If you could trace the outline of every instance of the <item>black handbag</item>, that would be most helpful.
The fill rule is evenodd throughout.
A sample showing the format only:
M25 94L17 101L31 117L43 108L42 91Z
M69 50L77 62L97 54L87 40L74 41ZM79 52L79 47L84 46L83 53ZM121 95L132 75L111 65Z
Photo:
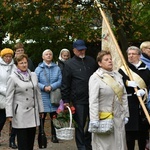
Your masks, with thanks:
M40 149L47 148L47 139L46 134L45 134L43 125L42 118L40 118L40 125L41 127L39 131L38 138L38 145Z

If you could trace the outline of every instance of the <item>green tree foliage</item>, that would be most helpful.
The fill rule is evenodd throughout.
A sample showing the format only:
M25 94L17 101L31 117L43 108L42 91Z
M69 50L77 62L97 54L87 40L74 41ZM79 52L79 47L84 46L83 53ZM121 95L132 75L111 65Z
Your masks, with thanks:
M0 5L0 42L6 36L4 35L9 33L10 39L12 41L11 46L10 43L0 44L1 48L8 45L13 48L13 44L19 39L25 44L25 48L29 56L37 63L41 60L41 54L44 49L50 48L54 53L54 59L56 60L61 49L64 48L72 49L72 40L79 38L83 39L89 43L97 43L101 43L101 15L98 9L94 4L94 0L85 1L79 0L32 0L3 0ZM107 14L109 19L116 26L113 26L113 30L123 50L129 45L129 42L138 41L149 40L150 38L149 30L150 18L150 12L149 8L150 4L149 0L108 0L100 0L103 8ZM32 43L28 44L26 43L32 40ZM96 51L93 51L94 55L96 54Z
M95 30L92 28L95 26L100 27L100 15L95 8L90 6L86 7L81 6L81 5L77 7L78 4L67 1L50 1L44 0L31 2L26 0L22 1L11 0L6 2L0 7L3 7L3 13L0 14L3 19L3 29L4 33L9 33L10 39L14 44L17 39L19 39L24 42L32 39L33 43L31 44L26 44L25 46L28 51L28 55L35 54L31 57L41 58L41 54L44 49L48 48L52 49L55 54L55 60L58 55L58 53L61 49L65 47L71 50L72 48L72 42L74 39L81 38L87 41L94 42L101 38L101 29ZM93 24L93 20L98 20L97 22Z
M100 1L106 9L107 12L111 15L113 22L115 26L115 30L117 34L116 33L119 42L120 42L122 49L125 50L129 44L134 44L132 43L138 42L136 43L146 40L150 40L150 33L148 29L150 28L150 11L149 9L150 5L150 1L148 0L105 0L100 0Z

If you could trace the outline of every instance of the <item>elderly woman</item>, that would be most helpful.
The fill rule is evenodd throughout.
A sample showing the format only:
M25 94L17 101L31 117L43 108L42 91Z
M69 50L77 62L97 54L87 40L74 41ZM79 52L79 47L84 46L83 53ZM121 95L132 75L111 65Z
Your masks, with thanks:
M93 150L127 150L125 136L125 124L129 115L128 109L127 94L122 80L122 76L117 72L113 72L113 64L111 55L109 51L102 51L98 53L97 60L99 67L95 73L90 77L89 84L89 100L90 114L90 118L89 131L92 132L92 146ZM96 126L97 129L99 126L99 121L102 119L109 119L109 118L113 120L114 124L113 125L114 130L108 134L109 133L103 134L93 130Z
M146 65L140 60L141 52L141 51L138 47L134 46L130 46L127 50L128 61L128 65L130 69L130 71L134 80L135 81L130 81L129 76L128 76L124 67L121 67L119 71L122 74L124 83L125 85L128 96L129 111L130 113L129 121L126 125L126 134L127 144L128 150L134 150L135 146L135 140L138 140L138 145L140 150L145 150L146 140L148 137L148 131L149 125L146 118L144 118L144 114L140 104L137 96L140 96L144 98L143 96L145 96L147 90L145 89L149 89L150 83L150 72ZM134 88L137 87L138 91L136 96Z
M14 53L12 49L8 48L4 48L1 52L0 63L0 73L1 71L0 76L0 133L1 131L2 130L6 120L5 106L6 104L6 84L9 76L12 72L15 67L13 60L13 55ZM9 146L14 149L18 148L17 147L17 145L15 143L15 131L13 128L11 131L11 135L9 141Z
M44 106L44 111L43 126L44 124L45 118L48 112L50 114L51 122L51 134L52 136L51 141L54 143L58 143L58 140L56 136L56 132L52 121L53 116L56 114L57 106L51 104L50 93L51 91L56 90L56 89L61 87L62 76L61 71L57 64L53 63L52 61L53 57L53 53L50 49L45 49L42 55L43 61L43 62L39 64L37 68L35 70L36 75L37 73L39 84L39 86L41 90L42 98Z
M16 68L13 73L9 76L7 83L6 98L6 115L11 122L12 120L12 127L15 128L17 135L18 150L33 150L35 135L36 131L36 127L40 125L40 123L39 118L42 117L42 112L44 112L44 110L41 95L40 90L38 86L38 82L36 74L28 69L28 58L26 54L22 54L14 58L14 62L16 66Z
M62 72L64 67L64 62L68 60L71 56L70 55L70 51L67 49L65 48L61 50L59 56L58 61L58 65L60 68Z
M150 71L150 41L145 41L141 43L140 48L142 52L141 57L140 59L146 64Z

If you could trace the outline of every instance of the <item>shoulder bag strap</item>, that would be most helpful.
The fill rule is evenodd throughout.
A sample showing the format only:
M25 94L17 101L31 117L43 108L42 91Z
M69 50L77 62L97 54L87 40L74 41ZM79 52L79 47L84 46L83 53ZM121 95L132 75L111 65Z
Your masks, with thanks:
M45 68L42 68L47 81L49 84L50 86L50 81L47 76L46 73L46 72Z

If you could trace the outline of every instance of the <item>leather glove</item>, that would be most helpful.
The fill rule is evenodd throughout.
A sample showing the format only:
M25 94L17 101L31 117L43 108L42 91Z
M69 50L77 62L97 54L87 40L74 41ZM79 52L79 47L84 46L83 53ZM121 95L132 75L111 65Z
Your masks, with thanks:
M138 84L134 81L127 81L127 86L129 87L133 87L134 88L138 86Z
M127 124L129 120L126 116L124 119L124 123Z
M136 94L137 96L141 96L141 97L145 95L146 92L142 89L139 89Z

